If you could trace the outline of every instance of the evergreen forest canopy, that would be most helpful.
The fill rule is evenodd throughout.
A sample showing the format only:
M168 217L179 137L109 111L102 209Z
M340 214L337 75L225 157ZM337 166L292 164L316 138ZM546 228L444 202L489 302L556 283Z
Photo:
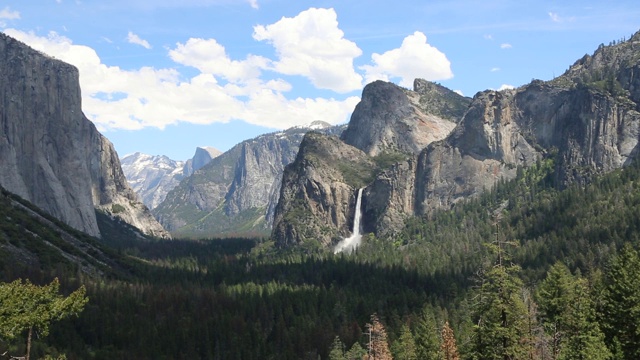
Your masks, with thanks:
M528 169L519 169L516 179L501 182L481 197L457 204L453 209L433 213L429 217L409 219L403 230L389 239L365 238L362 246L352 256L336 255L313 248L278 250L266 239L231 239L165 242L141 241L133 234L102 217L101 229L109 235L103 244L85 236L81 241L94 247L93 257L68 248L80 258L79 262L59 254L65 243L54 229L44 226L23 208L14 206L15 196L3 192L0 209L0 275L5 283L21 278L43 286L58 277L63 295L85 286L88 302L78 317L65 318L51 325L49 334L36 334L31 349L32 358L65 356L69 359L137 358L142 359L362 359L371 348L372 358L417 359L640 359L640 337L636 334L640 299L640 258L637 251L640 221L640 166L635 164L594 179L587 185L575 185L561 191L552 187L553 160L550 156ZM24 354L28 331L22 331L14 338L0 337L0 354ZM109 267L99 267L102 276L87 275L82 269L96 261L98 251L112 259ZM16 254L37 254L37 261L17 258Z

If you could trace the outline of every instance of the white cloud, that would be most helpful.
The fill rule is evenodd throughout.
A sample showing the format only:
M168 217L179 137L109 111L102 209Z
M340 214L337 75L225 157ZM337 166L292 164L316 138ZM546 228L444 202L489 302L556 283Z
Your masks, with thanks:
M249 1L251 7L255 9L259 9L258 1L256 0L248 0L248 3Z
M129 43L139 45L147 49L151 49L152 48L148 41L141 38L137 35L130 31L129 31L127 36L127 40Z
M507 84L503 84L499 87L498 91L500 91L510 89L515 89L515 86Z
M450 63L445 54L427 43L427 37L421 32L417 31L413 34L405 37L400 48L393 49L381 54L374 53L372 56L373 65L365 65L360 68L366 71L366 78L367 82L371 82L375 80L389 80L395 78L400 78L400 86L411 87L415 78L423 78L430 81L448 79L454 77L450 67Z
M508 49L512 48L512 45L508 43L502 43L500 46L501 49Z
M501 70L499 67L494 67L489 70L492 72L497 72Z
M0 19L4 19L11 20L20 19L20 13L17 11L11 11L9 7L8 6L1 10L0 11Z
M464 96L463 92L460 90L453 90L453 91L461 96Z
M146 67L131 71L104 64L92 48L73 44L71 40L54 32L44 37L9 28L5 32L36 49L78 67L82 92L83 111L101 131L116 129L127 129L134 130L146 127L164 128L168 125L180 122L207 124L238 119L269 128L285 128L314 119L320 119L335 124L345 122L358 100L356 96L341 100L317 98L313 99L301 98L289 100L282 93L291 90L291 85L280 79L266 81L250 77L253 70L244 72L243 69L254 69L251 56L244 61L231 61L224 53L224 49L214 56L214 60L200 59L192 60L191 66L195 66L203 72L185 81L176 69L158 69ZM172 50L175 54L197 54L197 46L189 47L189 42ZM212 63L230 61L229 74L214 70ZM215 78L218 74L225 78L242 78L243 82L222 84ZM215 48L217 42L204 42L205 49Z
M493 36L489 34L485 34L484 36L483 34L483 38L487 40L493 40Z
M268 68L270 61L262 56L249 55L244 61L239 61L231 60L226 53L225 48L214 39L207 39L191 38L184 44L178 43L176 48L169 51L169 55L172 60L180 64L193 67L204 73L221 76L227 80L232 82L245 81L259 77L262 69Z
M571 22L575 21L575 17L563 17L558 14L559 13L552 12L548 12L548 14L551 20L554 22L558 23Z
M284 17L274 24L265 26L261 25L255 26L253 35L254 39L271 43L275 48L278 58L273 64L273 70L282 74L306 76L317 88L328 89L342 93L360 89L362 85L362 77L354 70L353 59L363 54L355 43L344 38L344 32L338 28L337 14L334 9L323 9L311 8L291 18Z

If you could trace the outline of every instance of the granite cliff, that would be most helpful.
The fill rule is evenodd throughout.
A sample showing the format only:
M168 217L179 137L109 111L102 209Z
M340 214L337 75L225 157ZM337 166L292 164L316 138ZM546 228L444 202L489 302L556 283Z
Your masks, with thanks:
M160 226L127 183L113 146L82 113L78 71L75 67L47 56L10 37L0 33L0 84L2 105L0 111L0 186L32 203L70 226L99 238L100 234L96 219L96 210L121 219L138 228L147 235L159 237L169 237L168 233Z
M152 211L158 220L174 235L196 237L208 237L226 234L266 234L270 229L279 195L284 167L293 161L297 153L304 134L311 130L321 131L327 133L340 133L344 126L332 126L321 121L315 121L306 127L296 127L283 131L263 135L244 141L217 157L185 179L167 195L165 200Z
M608 46L601 45L593 55L587 55L570 67L564 75L550 81L535 80L517 89L479 92L473 99L456 99L448 89L417 79L412 92L387 83L375 82L367 86L347 128L341 137L342 141L363 151L377 162L376 174L365 186L362 203L364 232L380 236L391 235L402 226L407 217L425 215L437 209L448 208L460 200L475 196L490 188L498 181L515 177L518 167L529 167L541 158L551 157L555 159L554 183L560 188L574 182L586 183L593 176L624 166L638 155L640 136L640 31L629 40ZM291 220L290 209L306 209L306 213L299 214L296 218L314 216L314 222L330 224L329 219L347 217L354 212L352 199L345 200L348 206L336 205L335 209L318 212L310 205L303 205L309 199L314 199L312 203L323 203L323 199L313 197L307 184L312 180L320 189L334 182L329 175L324 179L316 174L331 174L330 169L315 168L313 173L303 169L309 161L302 152L290 168L298 175L284 174L297 180L287 183L292 189L283 189L274 227L273 236L282 247L307 241L304 235L316 227ZM345 231L335 220L334 225L322 230L335 235L331 241L323 241L324 246L335 242ZM323 162L326 167L336 170L334 162ZM297 194L287 197L284 193Z
M417 78L413 92L388 82L376 81L366 86L363 90L361 102L356 106L347 128L338 139L309 134L305 139L295 162L285 170L282 190L275 217L272 235L280 246L304 243L316 238L322 246L330 246L349 234L354 217L357 188L365 187L362 204L367 220L364 224L365 231L371 232L371 228L390 229L403 223L405 217L413 212L415 194L413 188L417 156L423 148L432 142L445 138L455 126L456 122L463 114L470 100L436 84Z

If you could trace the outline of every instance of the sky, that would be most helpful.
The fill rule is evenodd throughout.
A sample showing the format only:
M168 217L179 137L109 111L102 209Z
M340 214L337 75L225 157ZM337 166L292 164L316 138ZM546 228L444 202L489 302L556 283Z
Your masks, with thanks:
M534 79L549 80L562 74L571 64L600 45L627 38L640 29L640 3L636 0L561 0L431 0L325 0L0 0L0 30L51 56L75 65L79 69L83 112L113 144L121 157L135 152L168 156L176 161L192 158L196 146L212 146L224 152L239 142L266 133L321 120L334 124L347 123L365 85L375 80L386 80L411 89L415 77L433 81L471 98L479 91L522 86Z

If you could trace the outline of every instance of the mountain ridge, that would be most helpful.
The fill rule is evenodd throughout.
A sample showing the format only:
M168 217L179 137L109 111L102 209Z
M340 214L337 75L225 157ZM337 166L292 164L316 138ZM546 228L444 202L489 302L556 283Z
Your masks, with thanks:
M392 235L400 229L409 217L426 215L438 209L446 209L463 199L474 197L491 188L499 181L513 179L519 167L528 167L545 157L555 156L554 185L560 188L572 183L587 183L591 177L627 165L638 153L640 136L640 95L640 32L627 41L607 47L602 46L592 55L579 60L563 75L550 81L535 80L517 89L499 91L488 90L477 93L464 110L455 113L461 116L446 137L431 142L422 148L421 137L408 137L405 122L419 122L421 118L408 112L410 101L402 98L402 92L392 84L371 84L367 86L385 88L378 94L363 90L363 99L352 116L349 126L359 131L345 130L342 139L372 155L402 153L409 155L379 171L375 180L366 185L362 201L364 231L379 236ZM303 234L314 227L297 223L298 228L271 233L277 243L284 247L305 242L297 234ZM332 183L333 179L304 178L302 169L307 160L301 155L291 167L300 171L296 189L286 191L304 193L303 184L312 180L317 183ZM278 205L285 213L276 215L277 219L287 219L286 209L294 208L286 204ZM369 125L376 131L367 131L362 124L372 119L378 119ZM329 242L324 242L327 247L339 240L337 235ZM430 108L426 112L438 113L438 109ZM346 212L353 213L353 201ZM274 229L287 225L275 223ZM336 207L325 212L339 211ZM287 200L295 203L296 197ZM325 231L336 233L334 228ZM302 212L299 217L308 216Z

